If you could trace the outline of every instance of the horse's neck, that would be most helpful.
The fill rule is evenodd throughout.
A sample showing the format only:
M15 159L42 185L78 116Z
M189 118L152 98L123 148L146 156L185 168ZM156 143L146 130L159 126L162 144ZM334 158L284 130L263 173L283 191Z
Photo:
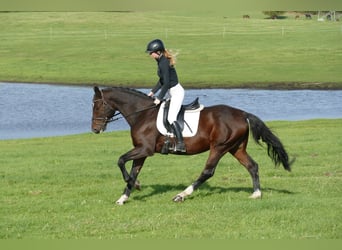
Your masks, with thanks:
M126 119L130 124L130 121L132 117L133 119L135 113L140 113L144 110L152 106L153 102L143 98L136 96L132 95L134 94L123 92L119 92L121 93L113 94L109 94L107 98L108 102L111 106L116 108Z

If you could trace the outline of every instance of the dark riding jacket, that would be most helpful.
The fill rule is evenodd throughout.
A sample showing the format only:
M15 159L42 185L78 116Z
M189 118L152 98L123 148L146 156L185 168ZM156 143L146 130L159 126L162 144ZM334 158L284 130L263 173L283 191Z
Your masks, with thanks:
M161 91L160 92L157 98L160 100L162 100L166 94L169 89L177 85L178 83L178 78L175 67L171 66L169 61L162 53L161 56L156 60L158 65L158 72L159 80L155 86L152 90L153 93L155 93L159 90Z

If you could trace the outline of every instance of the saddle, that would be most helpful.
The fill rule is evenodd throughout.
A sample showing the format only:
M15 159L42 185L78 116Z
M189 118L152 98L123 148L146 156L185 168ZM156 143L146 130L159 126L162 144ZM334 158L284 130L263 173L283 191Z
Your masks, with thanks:
M182 132L184 128L184 124L186 124L186 122L184 118L185 111L194 110L199 109L200 107L199 98L197 97L194 101L188 104L184 105L182 105L180 110L177 116L177 121L180 126L181 130ZM165 101L165 103L163 117L163 123L168 132L171 133L171 124L169 123L167 118L168 116L170 104L170 99L169 99ZM192 129L187 125L190 130Z

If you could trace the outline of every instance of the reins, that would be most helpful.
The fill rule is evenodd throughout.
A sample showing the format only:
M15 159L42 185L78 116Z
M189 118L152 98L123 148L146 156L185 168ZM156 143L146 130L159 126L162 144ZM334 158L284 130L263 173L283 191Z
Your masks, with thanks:
M110 123L121 119L126 118L133 115L150 109L154 108L158 107L157 106L153 104L152 106L148 106L142 109L129 114L125 116L119 111L112 108L112 106L107 103L104 98L103 94L102 93L102 98L94 101L92 102L94 103L98 101L102 101L103 102L103 106L109 106L111 110L117 111L117 113L113 113L115 114L110 118L108 120L108 117L102 118L93 118L93 120L102 120L106 123ZM121 117L117 117L115 116L120 116L118 115L122 115Z
M155 105L151 106L149 106L145 108L134 112L125 116L119 111L115 114L114 113L113 117L106 121L108 123L116 121L121 119L126 118L137 113L138 113L154 108L158 107ZM123 115L121 117L113 118L119 115Z

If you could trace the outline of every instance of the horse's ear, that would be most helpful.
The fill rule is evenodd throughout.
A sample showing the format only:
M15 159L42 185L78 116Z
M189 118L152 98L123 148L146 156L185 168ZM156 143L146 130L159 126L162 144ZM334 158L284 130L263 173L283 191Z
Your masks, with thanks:
M94 89L95 95L101 98L102 98L102 94L100 89L96 86L94 86Z

